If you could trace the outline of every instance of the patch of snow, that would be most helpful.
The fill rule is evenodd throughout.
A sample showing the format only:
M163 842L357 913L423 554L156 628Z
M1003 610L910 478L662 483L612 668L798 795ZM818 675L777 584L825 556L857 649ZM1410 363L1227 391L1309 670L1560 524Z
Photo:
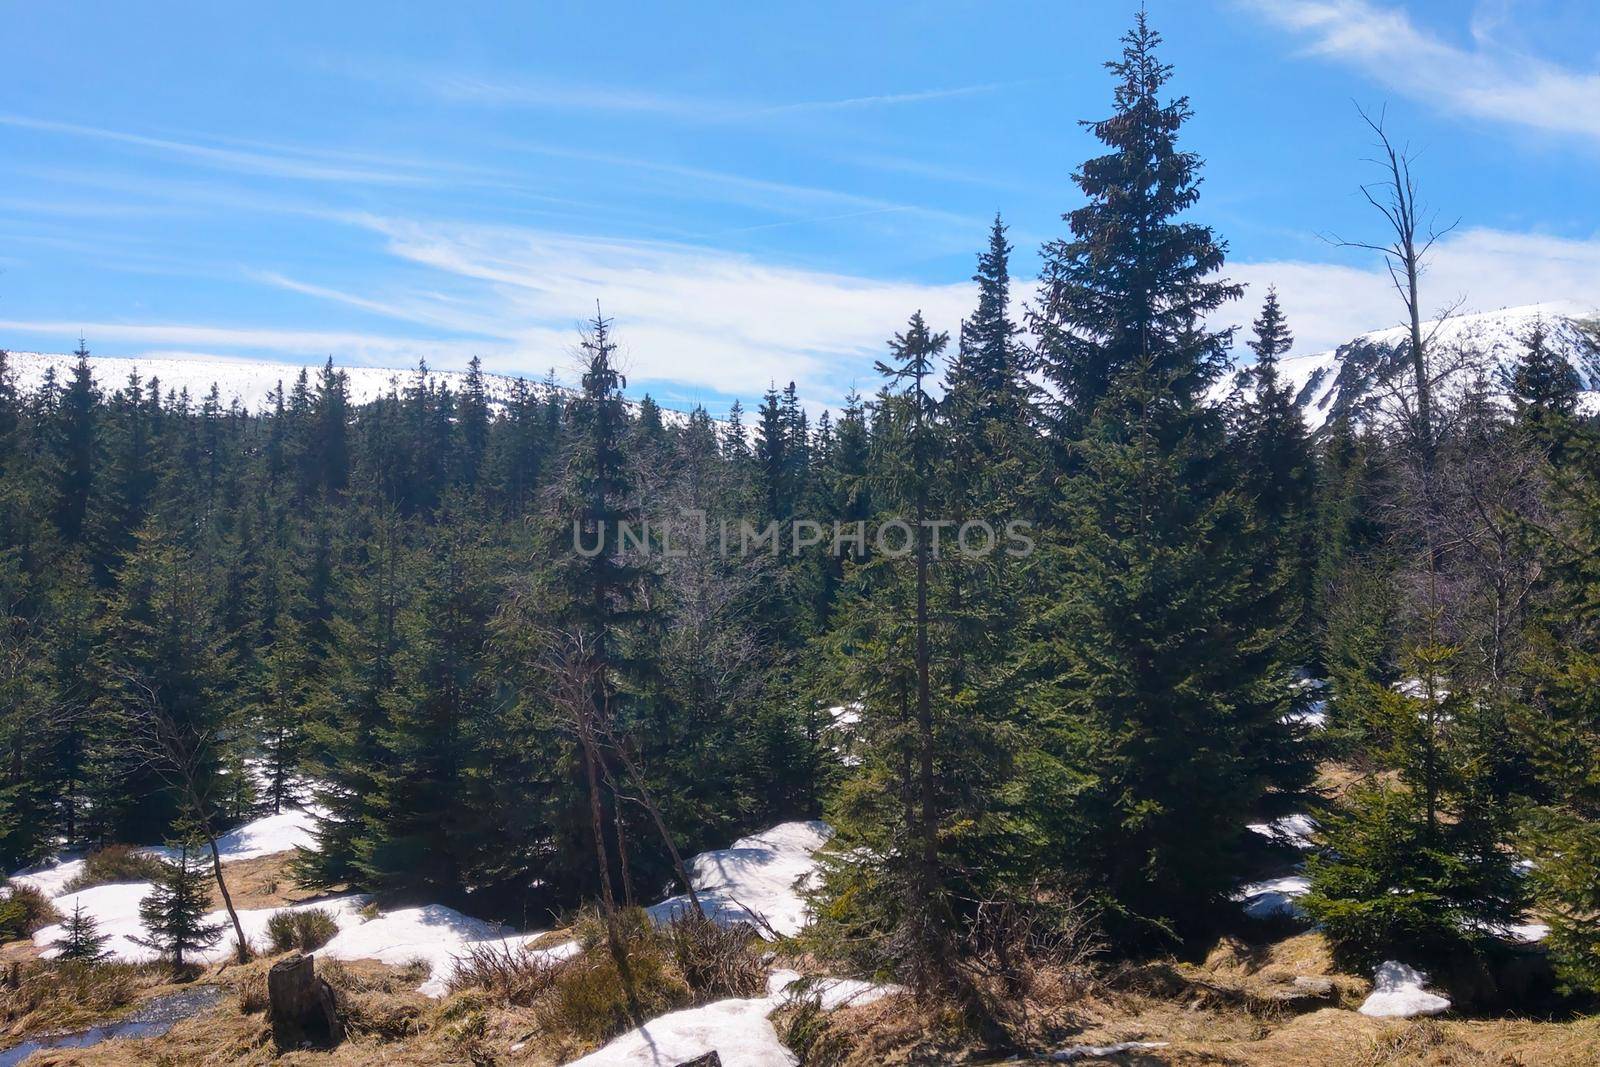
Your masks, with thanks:
M306 808L289 808L280 813L254 819L220 836L217 840L219 859L226 864L315 845L315 822L322 810L311 805ZM62 896L67 883L84 870L85 862L81 857L63 857L53 862L37 866L13 875L11 881L32 886L53 900ZM178 856L179 850L164 846L146 846L138 852L171 860ZM209 850L202 850L208 858Z
M1240 886L1231 896L1232 900L1242 903L1246 914L1252 918L1263 919L1284 916L1299 918L1305 915L1296 900L1309 891L1309 878L1303 875L1293 875Z
M1044 1058L1049 1062L1071 1062L1080 1060L1102 1058L1127 1052L1158 1049L1168 1047L1169 1042L1149 1041L1126 1041L1104 1046L1078 1045L1057 1051Z
M815 854L833 834L828 824L815 820L781 824L761 833L739 839L729 848L705 852L693 857L688 866L703 908L713 920L725 924L751 921L752 913L782 936L794 936L807 924L809 913L800 892L816 874ZM655 922L665 922L692 909L688 896L679 894L647 909Z
M1428 975L1405 964L1391 960L1380 964L1375 973L1375 989L1358 1009L1364 1015L1383 1018L1409 1018L1421 1015L1437 1015L1449 1009L1452 1004L1447 998L1424 990Z
M1464 924L1467 928L1519 943L1528 944L1536 943L1548 937L1550 929L1547 924L1539 922L1500 924L1486 922L1479 920L1469 920Z
M1308 703L1304 708L1290 713L1283 718L1286 723L1303 725L1314 728L1320 728L1325 726L1327 717L1327 701L1323 699L1317 699Z
M248 822L218 839L218 849L221 860L225 863L251 859L304 847L314 847L316 820L324 812L314 806L307 808L292 808Z
M265 946L268 919L277 912L322 909L331 913L340 930L317 954L342 960L371 959L399 966L418 959L427 962L432 970L418 991L433 997L444 996L459 959L475 946L489 944L503 951L515 951L540 934L513 934L505 928L440 905L401 909L368 919L362 913L370 898L358 894L275 908L244 909L237 912L247 940L259 948ZM76 904L95 919L100 933L108 937L104 948L116 958L133 963L154 960L158 954L134 939L149 935L139 917L139 902L153 890L150 882L140 882L97 886L57 898L56 908L69 915ZM195 959L214 963L231 956L234 936L225 911L208 912L205 922L224 924L223 938ZM56 954L51 944L65 934L61 923L37 931L33 940L47 958ZM566 942L542 951L554 960L577 952L576 943Z
M573 1063L573 1067L671 1067L716 1050L725 1067L786 1067L798 1063L794 1055L783 1045L767 1017L794 995L817 998L824 1010L866 1004L902 990L848 979L824 978L807 983L800 992L792 989L801 978L795 971L777 970L769 976L767 996L756 998L734 998L665 1015L618 1037L599 1050Z
M1318 825L1312 817L1303 813L1295 813L1268 822L1248 824L1246 829L1302 851L1313 847Z
M858 702L849 703L828 708L826 712L830 717L835 725L841 727L853 727L859 723L862 709L862 705Z
M97 886L60 897L54 903L64 916L71 914L76 906L95 919L99 933L108 937L103 948L115 958L127 962L147 962L158 958L158 953L134 940L149 935L139 916L139 904L154 888L150 882L135 882ZM238 916L247 941L259 947L265 944L268 919L279 911L325 910L332 914L336 923L343 929L361 923L360 911L367 901L366 896L353 895L276 908L241 909ZM220 962L233 954L234 934L226 912L217 910L206 914L204 922L224 925L223 935L216 944L192 957L198 962ZM57 955L52 943L64 936L64 924L55 924L36 931L32 940L46 958Z
M1411 676L1400 680L1394 683L1392 687L1395 692L1416 700L1429 700L1428 688L1425 680L1417 677ZM1436 682L1434 686L1433 700L1437 703L1449 698L1450 692L1448 688Z
M745 999L729 999L686 1010L669 1013L620 1036L597 1051L574 1062L570 1067L672 1067L716 1050L724 1067L791 1067L799 1061L782 1043L767 1016L776 1005L773 997Z
M783 996L786 1000L803 999L816 999L823 1010L830 1011L843 1006L863 1006L888 996L906 992L905 988L895 985L871 983L855 979L827 977L813 978L803 982L800 973L787 969L778 969L770 973L768 983L768 997Z
M1536 943L1547 938L1550 932L1550 928L1547 924L1536 922L1509 925L1505 930L1506 935L1513 940L1524 943Z
M48 898L55 899L65 891L65 885L84 871L85 861L81 858L69 858L63 857L18 872L10 876L10 881L15 884L31 886Z

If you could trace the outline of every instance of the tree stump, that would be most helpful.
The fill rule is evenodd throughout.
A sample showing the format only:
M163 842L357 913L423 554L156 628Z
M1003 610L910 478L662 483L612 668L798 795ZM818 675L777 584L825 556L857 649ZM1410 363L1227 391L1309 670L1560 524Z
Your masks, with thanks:
M282 1052L308 1046L331 1047L343 1040L344 1032L331 989L325 981L314 974L314 957L295 953L272 965L268 973L268 1015L276 1045Z

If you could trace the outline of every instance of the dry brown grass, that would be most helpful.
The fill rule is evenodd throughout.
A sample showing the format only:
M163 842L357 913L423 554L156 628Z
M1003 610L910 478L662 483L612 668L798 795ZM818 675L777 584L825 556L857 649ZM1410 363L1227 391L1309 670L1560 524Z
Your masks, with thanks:
M225 864L222 870L235 905L240 910L277 907L308 902L337 891L309 891L298 888L288 867L296 854L290 851ZM222 908L221 899L212 885L213 907Z
M61 964L36 961L20 965L18 987L0 984L0 1033L9 1040L28 1035L69 1031L121 1015L144 998L167 985L171 968L113 963L83 964Z

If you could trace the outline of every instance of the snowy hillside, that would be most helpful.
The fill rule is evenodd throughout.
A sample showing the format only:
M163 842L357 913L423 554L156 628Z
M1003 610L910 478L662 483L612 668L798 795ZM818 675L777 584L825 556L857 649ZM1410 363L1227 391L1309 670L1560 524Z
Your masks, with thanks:
M1468 385L1478 366L1488 370L1491 382L1498 383L1498 370L1510 368L1526 347L1526 340L1536 325L1543 323L1548 347L1564 355L1579 372L1589 389L1584 404L1600 407L1600 321L1574 305L1540 304L1454 317L1440 325L1432 341L1437 361L1457 368L1443 384L1446 390ZM1362 334L1331 351L1288 357L1280 361L1280 373L1295 388L1298 401L1311 428L1321 427L1341 406L1357 410L1379 399L1384 379L1406 355L1409 330L1399 326ZM1220 400L1232 390L1235 380L1231 375L1214 389L1213 397ZM1433 330L1433 323L1425 324L1425 332Z
M215 383L224 408L236 400L246 411L264 409L271 393L281 385L289 391L302 371L309 375L313 389L320 368L301 364L220 358L89 356L96 383L107 394L124 387L135 370L145 385L157 380L162 395L187 393L192 404L199 405ZM414 377L415 369L338 366L347 379L351 401L359 405L392 393L403 393ZM71 354L9 351L8 358L22 393L35 391L53 369L57 382L66 382L77 359ZM492 403L504 403L520 380L536 395L544 395L549 387L542 380L520 379L514 376L484 373L485 385ZM466 372L429 370L430 379L458 394L464 387ZM671 426L687 419L683 413L663 409L663 420Z
M314 385L318 368L297 364L221 358L135 358L91 355L90 361L98 385L107 392L122 388L135 370L145 384L158 379L162 393L186 391L193 403L198 404L216 383L224 406L236 400L249 411L265 406L270 393L280 385L289 390L302 370L308 372ZM404 391L415 370L371 367L339 367L347 377L352 400L360 404L394 392ZM44 381L47 371L54 370L56 379L65 383L77 358L71 354L15 352L8 354L22 391L31 393ZM492 398L502 400L509 396L516 378L485 373L486 386ZM430 377L458 392L464 383L465 372L430 371ZM541 392L543 385L528 383Z

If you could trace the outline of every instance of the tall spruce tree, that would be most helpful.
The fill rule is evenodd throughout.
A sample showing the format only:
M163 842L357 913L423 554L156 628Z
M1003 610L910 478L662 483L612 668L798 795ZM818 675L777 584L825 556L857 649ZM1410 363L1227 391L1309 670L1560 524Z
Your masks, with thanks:
M1171 72L1154 54L1160 40L1141 11L1110 69L1116 79L1114 115L1088 126L1113 151L1084 164L1075 177L1090 202L1065 216L1074 236L1046 246L1039 307L1032 319L1042 369L1059 394L1058 442L1064 472L1053 531L1034 562L1045 582L1026 656L1035 679L1027 700L1036 751L1028 760L1029 811L1045 868L1082 871L1085 884L1129 936L1188 935L1203 929L1232 887L1241 825L1269 793L1298 787L1310 772L1285 721L1292 695L1281 646L1283 631L1251 558L1252 520L1241 494L1229 484L1220 419L1199 402L1225 364L1230 332L1207 330L1203 317L1240 293L1239 287L1216 278L1225 249L1206 226L1176 219L1197 202L1199 158L1177 147L1177 132L1191 113L1184 99L1163 105L1158 97Z
M1178 133L1192 113L1186 97L1163 103L1160 95L1173 70L1155 55L1161 39L1141 9L1123 43L1122 57L1105 65L1115 78L1113 114L1107 119L1082 123L1111 151L1084 163L1073 176L1089 202L1063 216L1073 236L1045 244L1037 307L1029 315L1041 371L1058 393L1060 422L1067 438L1084 425L1117 379L1130 371L1145 375L1186 404L1199 399L1226 363L1230 333L1201 329L1203 317L1242 295L1241 287L1216 277L1227 248L1205 225L1178 219L1198 202L1200 157L1178 147Z

